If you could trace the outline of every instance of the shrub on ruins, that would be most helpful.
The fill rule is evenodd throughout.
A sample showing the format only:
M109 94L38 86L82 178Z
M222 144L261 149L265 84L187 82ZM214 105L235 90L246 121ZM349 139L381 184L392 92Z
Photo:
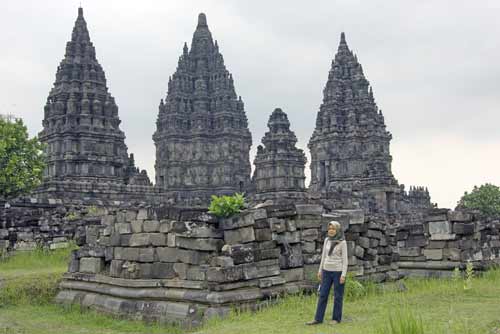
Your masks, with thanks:
M27 193L39 185L41 181L43 169L45 168L45 160L43 152L43 147L37 137L29 139L27 129L22 120L0 115L0 198L9 199Z
M492 184L487 183L479 187L475 186L471 193L465 192L458 204L458 206L470 209L476 209L487 215L491 215L496 216L500 215L500 187Z
M222 217L226 218L238 213L243 209L245 204L245 199L242 193L237 193L231 196L226 195L220 196L212 195L211 198L212 200L208 208L210 213L211 213L218 217Z

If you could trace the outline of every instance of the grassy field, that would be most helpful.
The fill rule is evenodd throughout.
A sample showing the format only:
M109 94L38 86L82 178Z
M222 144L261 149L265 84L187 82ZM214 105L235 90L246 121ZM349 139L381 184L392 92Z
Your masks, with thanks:
M223 320L213 320L193 332L206 334L301 333L333 333L394 334L398 333L477 334L500 334L500 270L496 269L488 272L480 277L474 277L466 287L462 278L447 280L404 280L407 291L399 292L392 289L383 290L372 284L359 285L351 280L346 288L343 323L334 326L324 325L308 327L303 324L313 317L317 300L315 295L292 296L283 298L275 305L255 313L235 313ZM117 319L93 312L82 311L77 308L66 309L51 304L61 273L66 270L68 251L58 250L48 254L42 251L20 254L0 263L0 285L0 334L11 333L55 334L80 333L106 334L131 333L185 333L186 331L175 328ZM327 316L331 315L331 301L327 311ZM412 328L396 328L403 325Z

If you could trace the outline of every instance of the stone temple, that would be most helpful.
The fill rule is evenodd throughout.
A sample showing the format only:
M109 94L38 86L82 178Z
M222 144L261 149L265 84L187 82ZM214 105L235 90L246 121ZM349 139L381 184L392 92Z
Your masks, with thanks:
M44 174L45 181L44 186L57 185L58 181L109 184L132 184L149 186L150 182L145 171L141 172L134 166L133 155L129 157L124 140L125 136L119 126L121 122L118 115L118 108L107 87L105 73L97 60L94 46L90 39L82 8L79 8L77 17L70 41L67 43L65 55L57 69L54 86L50 92L44 110L43 129L39 135L40 139L46 146L48 165Z
M317 115L315 129L310 139L308 146L311 152L311 191L318 193L321 198L333 198L340 193L348 193L351 198L353 191L362 190L370 195L363 200L375 199L377 208L391 211L394 206L392 202L400 189L398 184L391 171L392 158L389 149L391 135L386 129L382 112L377 106L374 99L372 88L364 75L362 67L357 58L347 45L344 32L342 33L337 53L332 63L327 82L323 92L323 102Z
M343 32L324 91L324 96L308 146L311 153L311 185L305 186L304 171L306 160L285 112L276 108L269 118L267 131L257 149L254 174L250 179L249 151L252 141L242 100L236 95L233 80L209 31L204 14L200 14L190 49L185 45L176 71L169 81L167 96L160 104L154 141L156 146L155 185L151 185L147 174L136 167L133 154L128 154L115 102L108 91L104 72L99 64L80 7L74 30L47 101L40 139L46 144L48 164L43 185L34 194L5 203L0 201L0 251L33 249L42 245L52 249L65 247L71 239L80 247L72 252L68 272L64 275L56 301L136 319L197 325L214 316L223 316L235 309L255 309L284 294L315 290L318 282L310 280L317 272L328 222L334 219L341 223L346 237L350 273L357 278L383 282L409 276L438 277L451 275L455 268L464 269L469 261L477 270L500 264L500 219L461 208L452 210L433 207L427 188L411 186L407 192L391 172L390 134L357 58L348 47ZM245 192L248 207L231 217L217 217L206 211L210 195Z
M286 198L304 199L306 194L304 169L307 160L303 151L296 147L297 139L293 131L290 130L290 123L286 114L281 109L277 108L273 112L270 117L268 123L269 130L262 139L264 146L260 145L257 148L257 153L254 161L255 167L253 178L253 182L255 186L255 199L260 200Z
M193 36L190 50L185 43L175 74L169 78L167 97L160 102L156 131L153 137L156 147L156 186L162 191L167 192L179 201L191 198L198 202L207 202L213 194L228 194L245 191L249 185L251 169L249 158L249 152L252 141L242 99L236 95L232 74L227 70L217 42L213 40L204 14L199 14L197 26Z
M343 32L323 93L324 97L316 119L316 126L308 144L311 154L311 184L306 186L304 173L306 158L303 151L296 148L297 138L291 130L287 115L279 108L269 117L268 130L258 148L254 163L255 169L252 177L249 154L252 140L242 99L236 94L233 77L226 67L217 42L212 37L205 14L200 14L190 47L185 43L175 73L169 78L167 96L161 100L153 140L156 147L155 182L154 187L145 172L136 167L133 154L128 154L115 100L109 93L104 72L96 57L95 49L90 39L81 7L70 40L66 46L66 53L57 70L55 83L48 96L40 139L46 146L48 161L44 182L37 192L38 196L79 199L117 200L123 202L136 201L159 204L173 204L188 207L207 207L212 195L244 193L249 200L260 201L270 199L319 200L330 208L362 208L371 212L396 212L402 209L430 207L430 195L423 187L411 188L408 194L392 175L390 148L391 135L386 129L383 115L376 105L371 87L356 56L349 48Z

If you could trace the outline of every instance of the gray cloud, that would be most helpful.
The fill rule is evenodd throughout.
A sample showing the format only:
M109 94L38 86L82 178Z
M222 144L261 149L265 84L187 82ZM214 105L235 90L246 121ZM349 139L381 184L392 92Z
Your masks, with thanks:
M174 72L184 41L190 43L198 12L207 12L209 26L219 44L229 70L233 73L237 92L244 99L254 142L252 154L266 130L267 119L274 108L280 106L287 113L299 140L298 145L305 150L314 125L331 61L335 53L341 30L346 32L349 46L356 52L373 87L377 103L384 112L388 128L393 134L392 150L394 174L402 184L428 185L433 199L443 206L453 206L464 191L484 182L500 183L500 111L500 66L497 61L500 57L500 3L496 0L475 2L457 1L313 1L170 1L110 1L84 0L83 4L85 15L98 57L106 72L109 87L119 106L123 129L127 136L126 142L139 165L154 174L154 147L151 136L155 128L159 100L165 96L168 77ZM0 43L4 46L0 55L0 112L16 114L24 119L33 135L40 130L45 100L54 80L55 70L64 53L65 43L69 40L79 1L3 0L0 15Z

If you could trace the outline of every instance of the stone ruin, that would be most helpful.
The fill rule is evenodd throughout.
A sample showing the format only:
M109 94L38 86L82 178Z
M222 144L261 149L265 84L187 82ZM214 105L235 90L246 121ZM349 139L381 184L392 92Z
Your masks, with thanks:
M156 183L152 185L146 173L136 167L133 155L128 153L119 124L118 109L107 88L104 72L99 64L80 7L71 40L57 72L54 87L49 94L40 139L47 144L48 166L42 186L29 196L0 204L0 251L31 249L39 245L51 248L63 247L72 238L81 247L74 253L57 300L128 317L195 325L215 315L226 315L230 308L255 308L277 295L312 289L318 265L327 222L333 219L341 221L348 242L349 272L357 278L382 282L408 276L447 276L470 260L478 270L500 263L500 220L471 211L440 209L432 205L428 188L411 186L407 192L391 172L390 134L357 57L348 47L343 32L326 84L314 131L308 144L311 154L311 185L304 185L305 154L296 146L297 140L284 111L276 109L269 118L268 129L257 151L254 175L250 175L249 151L252 142L242 100L236 95L232 75L227 71L217 43L213 40L204 15L200 14L190 49L185 46L176 71L169 81L167 96L160 103L156 131L153 137L156 147ZM245 192L249 207L233 218L219 219L209 214L206 209L210 195Z
M105 73L96 58L96 53L83 16L83 9L79 8L71 39L67 44L64 58L57 69L54 86L50 92L44 110L43 129L39 135L40 141L46 145L47 167L44 172L44 183L39 191L52 191L51 187L64 188L63 182L108 184L121 185L130 184L151 186L145 171L140 172L135 168L132 155L128 156L124 133L119 128L118 108L107 87Z
M454 268L464 268L467 261L473 261L476 268L481 269L500 262L500 220L479 220L474 214L440 209L429 211L419 225L402 225L364 214L362 210L334 210L327 213L321 204L295 204L290 202L277 204L261 204L228 219L218 219L201 210L170 207L116 210L102 217L102 224L87 227L86 237L79 250L74 252L57 297L59 303L71 303L93 308L103 312L138 319L196 325L213 316L224 316L232 309L254 309L279 295L313 290L327 224L332 219L340 221L346 233L349 258L348 272L360 279L368 279L378 282L398 279L405 276L449 276Z
M250 166L249 153L252 141L242 99L236 95L232 73L227 70L217 42L213 40L204 14L199 14L197 26L193 36L190 49L185 45L175 73L169 78L167 95L165 101L161 100L157 122L157 129L153 137L156 148L156 185L160 190L168 193L175 202L183 202L193 200L193 204L208 203L211 195L230 194L237 192L244 192L250 184Z
M255 160L255 170L252 181L254 185L255 199L259 201L264 201L270 199L278 199L289 198L302 199L306 198L306 191L304 169L307 160L304 153L301 149L296 148L297 139L294 132L290 131L290 123L286 114L281 109L276 108L271 115L268 122L269 130L262 139L264 146L258 145Z

